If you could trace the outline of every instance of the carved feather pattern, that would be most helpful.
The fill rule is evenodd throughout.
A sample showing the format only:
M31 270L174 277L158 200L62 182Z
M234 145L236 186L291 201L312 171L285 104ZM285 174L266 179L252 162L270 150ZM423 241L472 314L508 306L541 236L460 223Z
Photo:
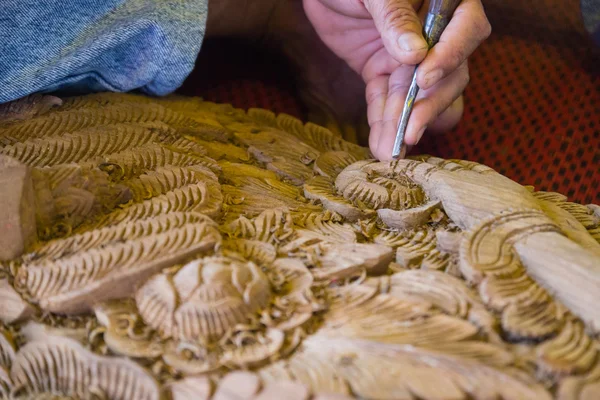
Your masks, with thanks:
M167 166L169 167L160 167L156 170L150 171L142 175L125 183L131 190L134 202L139 202L164 194L177 188L192 184L196 184L203 181L202 176L198 177L193 170L186 168Z
M466 340L476 336L477 328L471 324L459 318L444 315L430 309L430 304L401 300L389 295L379 295L360 303L354 303L347 305L342 304L333 306L325 321L324 327L320 330L320 334L335 337L344 337L366 339L382 343L407 344L422 346L432 345L444 342L452 342Z
M285 378L285 374L298 379L316 392L330 392L347 394L349 388L352 394L361 398L396 399L485 398L500 398L508 400L527 399L552 399L551 395L543 387L528 376L509 369L495 368L477 360L470 360L434 351L410 347L323 336L317 334L303 341L303 350L292 356L291 360L282 361L260 370L259 374L265 381L270 382Z
M209 216L214 216L218 214L220 210L222 201L222 196L216 184L207 187L207 181L202 184L192 184L177 188L166 193L133 205L123 209L117 210L103 217L97 222L82 227L78 233L115 225L122 222L153 217L166 213L175 212L191 211L205 214Z
M56 113L22 122L0 129L0 143L7 145L37 137L45 137L72 133L83 128L118 123L137 123L153 121L161 121L170 125L188 127L192 128L199 125L185 117L157 104L148 104L144 105L138 104L122 103L124 104L109 105L98 110L93 108L86 108Z
M404 268L420 268L432 270L447 270L451 265L453 261L450 255L439 250L437 246L437 241L435 232L430 230L418 230L401 232L393 231L383 232L379 234L374 238L374 242L384 244L396 248L396 262Z
M16 346L13 338L11 334L5 331L0 331L0 366L9 370L12 365L15 357L16 351Z
M158 234L190 224L202 223L210 226L215 224L208 216L194 212L174 212L161 215L154 218L144 219L120 224L71 236L66 238L53 240L39 245L30 253L24 255L23 259L29 263L44 260L54 260L94 248L98 248L107 244L123 242L147 236Z
M130 179L139 175L149 170L154 170L161 167L170 166L185 167L195 165L200 165L205 166L214 171L219 171L218 165L211 159L191 153L176 152L163 145L151 143L135 148L129 149L119 153L115 153L93 163L116 180L121 179Z
M262 241L242 239L236 239L234 240L229 240L223 243L223 248L229 251L237 253L260 266L270 265L275 259L277 255L276 252L275 247L268 243Z
M497 324L493 315L487 310L475 291L473 291L460 279L438 271L411 270L380 278L371 278L365 283L378 287L380 291L399 299L417 303L429 303L448 314L467 319L493 338L496 336L495 331Z
M67 111L90 108L93 109L99 106L105 106L113 104L131 103L144 104L150 104L155 102L154 100L145 96L129 93L121 93L117 96L111 93L103 92L97 92L99 93L94 93L84 96L74 96L65 98L61 106L57 111Z
M230 237L250 239L270 243L277 243L284 240L290 236L294 230L292 217L287 208L273 208L275 209L266 210L259 214L252 220L242 216L228 224L223 228Z
M217 244L219 237L215 229L202 224L195 224L176 228L160 234L82 251L55 261L48 260L26 265L19 270L16 280L18 285L26 288L32 299L40 303L41 307L56 312L70 310L80 310L89 308L93 302L108 300L127 293L127 289L115 290L119 285L129 289L133 284L133 278L142 279L160 269L203 251L207 251Z
M22 162L32 166L42 167L68 163L87 161L97 157L118 152L133 147L140 146L157 139L159 135L156 131L147 127L130 124L115 124L100 128L96 127L84 129L72 134L33 139L2 148L1 153L15 158Z
M52 337L45 340L35 341L29 343L19 350L10 373L16 387L27 393L58 393L70 396L77 396L86 398L94 394L113 399L123 399L158 400L160 396L158 384L147 372L134 362L123 358L101 357L91 353L74 340L61 337Z
M355 156L349 153L341 151L333 151L331 152L322 153L315 162L314 167L314 171L320 175L334 180L340 172L346 167L359 160Z
M308 145L299 142L290 135L284 132L276 130L269 130L263 131L260 130L256 133L237 132L236 135L244 144L248 146L248 151L260 162L266 163L267 169L272 170L284 179L288 180L295 185L300 185L312 176L312 168L308 166L319 156L319 151Z
M373 212L366 210L362 210L343 197L336 195L333 190L332 182L326 178L321 176L315 176L304 185L304 193L306 198L319 201L326 209L344 216L348 221L353 221L366 217Z

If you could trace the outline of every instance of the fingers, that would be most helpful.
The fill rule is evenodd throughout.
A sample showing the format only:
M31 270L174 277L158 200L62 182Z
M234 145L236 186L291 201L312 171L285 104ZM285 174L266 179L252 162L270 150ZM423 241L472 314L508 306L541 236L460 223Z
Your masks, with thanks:
M432 89L420 91L411 114L405 135L405 144L409 146L416 145L429 125L434 126L438 129L450 129L453 125L443 127L441 123L437 122L438 117L447 123L456 124L462 114L462 103L457 102L469 81L468 67L466 62ZM382 103L374 101L368 106L375 108L369 111L375 120L371 125L371 132L369 140L370 150L378 160L390 160L398 126L398 120L403 108L413 68L400 67L390 78L383 114L377 107ZM380 82L370 88L373 93L377 90L382 91ZM379 115L381 112L381 120L376 120Z
M364 5L371 15L376 26L381 35L385 47L392 57L400 63L415 65L421 62L426 56L428 47L422 33L422 24L415 10L417 9L422 2L421 0L364 0Z
M399 66L391 75L386 75L378 76L368 83L366 91L368 110L368 118L371 129L369 140L369 146L374 155L380 147L384 148L385 144L380 143L380 139L389 140L389 132L393 131L394 137L400 113L402 112L403 106L414 70L414 67L409 65Z
M453 17L437 43L433 48L419 67L417 82L422 89L430 88L455 71L491 33L491 27L486 16L481 0L463 0L455 12Z
M416 101L407 128L406 139L406 143L414 145L417 144L429 124L433 122L451 105L461 96L469 82L468 63L464 62L460 67L444 80L434 87L428 90L424 90L421 99Z
M461 95L445 110L431 123L427 127L427 134L443 133L446 132L460 122L464 111L464 97L465 96Z

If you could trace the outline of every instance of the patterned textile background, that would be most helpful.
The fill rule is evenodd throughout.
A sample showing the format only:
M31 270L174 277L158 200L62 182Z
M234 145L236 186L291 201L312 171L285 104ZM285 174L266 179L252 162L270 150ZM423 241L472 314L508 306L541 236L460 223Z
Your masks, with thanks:
M470 60L471 82L465 93L465 116L456 129L443 135L426 137L410 154L426 153L446 158L460 158L484 163L522 184L534 185L537 190L558 191L568 196L571 201L600 204L600 53L583 29L579 0L483 0L493 31L491 37L479 48ZM229 102L240 108L263 107L276 112L285 112L304 119L306 114L295 93L293 79L281 58L236 44L207 42L202 50L196 70L181 89L181 93L199 95L210 101Z

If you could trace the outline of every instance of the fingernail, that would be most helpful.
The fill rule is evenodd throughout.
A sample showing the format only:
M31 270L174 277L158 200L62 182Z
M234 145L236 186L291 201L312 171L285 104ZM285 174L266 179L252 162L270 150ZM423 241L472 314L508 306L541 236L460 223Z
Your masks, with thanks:
M398 42L399 46L405 51L411 52L414 51L422 50L427 48L427 44L425 40L419 35L413 32L408 32L403 34L399 37Z
M424 77L424 81L425 87L429 88L430 87L434 85L441 79L443 75L443 71L441 69L437 69L427 73Z
M424 134L424 133L427 128L427 126L425 126L418 132L416 138L415 145L417 145Z

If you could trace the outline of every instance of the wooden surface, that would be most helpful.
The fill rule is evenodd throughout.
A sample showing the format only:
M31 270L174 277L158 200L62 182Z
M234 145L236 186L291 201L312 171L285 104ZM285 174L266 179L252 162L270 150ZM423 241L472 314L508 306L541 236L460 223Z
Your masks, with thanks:
M0 271L0 393L22 399L53 395L118 399L351 399L592 399L600 397L600 312L600 208L568 202L563 195L520 185L482 164L424 156L384 163L373 160L366 149L347 142L323 127L260 109L242 110L193 98L170 97L159 100L130 95L102 94L33 103L61 105L0 120L1 175L22 186L29 177L29 217L36 219L35 232L19 236L8 230L0 231L0 241L20 243ZM6 208L18 210L18 197L4 197ZM21 217L18 232L33 226Z

